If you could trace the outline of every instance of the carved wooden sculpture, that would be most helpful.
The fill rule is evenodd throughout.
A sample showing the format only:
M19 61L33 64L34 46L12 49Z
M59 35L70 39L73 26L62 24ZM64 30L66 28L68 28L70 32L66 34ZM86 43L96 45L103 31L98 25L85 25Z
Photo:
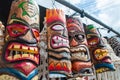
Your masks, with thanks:
M87 40L89 45L90 50L92 59L93 62L97 73L99 73L107 71L111 71L115 70L115 68L111 61L111 57L109 55L108 51L103 42L101 38L100 38L96 28L92 25L87 25L85 29L86 31Z
M5 27L0 20L0 72L1 74L2 69L1 71L1 68L5 66L6 65L2 65L4 64L2 57L3 59L3 54L2 54L4 43L4 35ZM5 79L5 75L2 75L0 74L0 80L4 80L8 78L7 76Z
M71 59L69 48L70 48L69 46L68 35L66 27L66 21L65 16L63 11L58 9L48 9L46 12L46 17L47 33L47 37L48 47L49 63L49 71L50 75L49 73L50 78L57 77L66 77L71 75L71 64L70 57Z
M4 76L10 79L4 79L7 80L14 80L12 79L19 80L38 80L38 70L37 66L39 65L40 60L40 56L38 44L40 42L39 27L39 10L38 6L34 0L14 0L12 3L10 12L7 25L6 27L5 36L5 43L2 55L2 67L0 64L0 76Z
M108 42L111 46L113 50L118 57L120 57L120 43L117 39L117 37L112 37L108 39Z
M82 23L81 23L79 18L75 17L69 17L67 20L67 26L69 38L70 46L71 55L72 65L72 69L74 77L79 76L83 76L92 75L93 73L92 69L92 65L90 56L88 47L85 34L84 31Z

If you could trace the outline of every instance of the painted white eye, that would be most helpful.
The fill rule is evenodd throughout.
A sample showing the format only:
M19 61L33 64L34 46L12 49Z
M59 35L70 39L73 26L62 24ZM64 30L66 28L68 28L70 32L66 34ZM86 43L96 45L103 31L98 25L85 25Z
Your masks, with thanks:
M51 28L54 30L58 30L56 31L62 30L65 28L61 25L55 25Z

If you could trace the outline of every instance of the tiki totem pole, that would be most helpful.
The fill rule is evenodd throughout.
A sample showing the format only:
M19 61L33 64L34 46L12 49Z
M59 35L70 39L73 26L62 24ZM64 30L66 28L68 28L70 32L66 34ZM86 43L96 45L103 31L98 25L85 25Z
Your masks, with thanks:
M83 76L92 75L93 73L91 60L90 56L87 42L83 26L81 22L80 21L79 17L69 17L67 20L67 26L69 38L70 45L71 59L72 63L72 67L73 75L76 76Z
M97 73L105 72L106 71L110 71L111 69L111 71L115 70L115 68L111 61L111 57L109 55L108 50L105 45L100 36L99 35L99 34L96 28L92 25L88 25L84 27L86 28L85 29L88 43L89 46L92 59L93 62Z
M10 12L9 17L7 23L5 34L5 43L1 59L3 65L0 65L0 76L1 76L8 78L4 80L38 80L38 68L37 68L39 64L40 60L40 56L38 44L40 42L39 29L39 10L38 6L34 0L14 0L12 3Z
M46 18L47 34L48 49L49 65L49 77L52 78L57 77L55 78L63 77L67 77L71 75L71 63L70 58L71 58L69 49L70 47L69 48L68 34L66 26L66 20L65 15L63 11L59 9L48 9L46 12Z

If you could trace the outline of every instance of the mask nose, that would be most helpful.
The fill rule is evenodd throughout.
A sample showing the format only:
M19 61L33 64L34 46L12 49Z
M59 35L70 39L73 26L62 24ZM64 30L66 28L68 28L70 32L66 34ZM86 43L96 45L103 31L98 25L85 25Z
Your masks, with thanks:
M26 34L20 37L21 38L26 41L30 42L34 42L34 38L33 35L30 30L26 33Z
M72 39L70 43L70 47L71 45L73 47L78 45L78 42L74 39Z

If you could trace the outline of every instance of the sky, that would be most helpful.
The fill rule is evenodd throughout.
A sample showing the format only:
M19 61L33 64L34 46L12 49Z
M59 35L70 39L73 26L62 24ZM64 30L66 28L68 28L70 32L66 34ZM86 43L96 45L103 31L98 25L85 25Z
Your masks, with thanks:
M115 30L116 31L120 33L120 0L65 0L67 1L74 5L80 9L82 10L82 9L90 15L104 23ZM76 12L72 10L71 9L56 2L54 1L56 0L36 0L38 3L39 4L45 7L50 8L59 8L63 10L63 12L64 10L66 14L70 15ZM108 36L110 37L115 35L114 32L113 34L111 30L109 34L107 33L108 31L108 29L103 27L103 26L100 25L89 19L85 17L81 19L83 20L83 22L87 24L92 24L96 26L98 28L105 28L103 29L99 29L99 30L103 37L104 36Z
M67 0L65 1L69 1L69 2L82 10L82 9L90 15L104 23L115 30L116 31L120 33L120 0ZM106 29L99 29L99 30L103 37L104 36L108 36L110 37L115 35L116 34L112 33L112 30L108 35L108 29L104 28ZM101 26L94 22L86 18L85 19L87 24L93 24L97 27L99 28L103 28L105 27Z

